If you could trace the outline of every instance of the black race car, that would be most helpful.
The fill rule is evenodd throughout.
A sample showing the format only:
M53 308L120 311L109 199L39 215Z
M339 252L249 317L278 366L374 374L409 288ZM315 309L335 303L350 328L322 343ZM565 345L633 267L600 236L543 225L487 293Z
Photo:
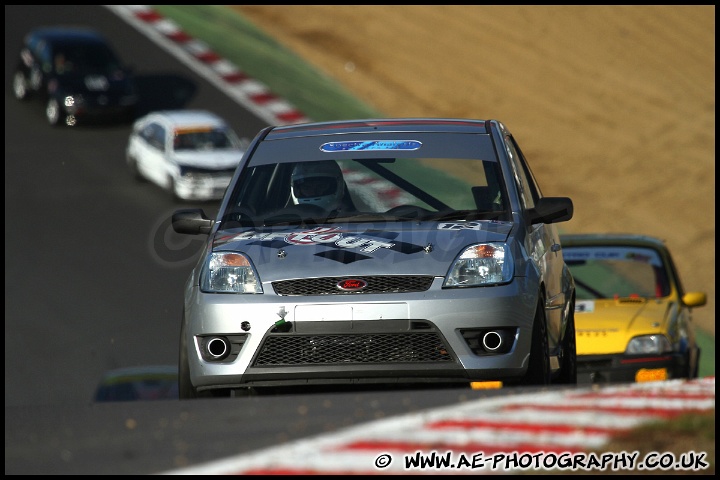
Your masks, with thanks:
M98 32L85 27L43 27L32 30L25 36L12 82L12 90L16 99L23 101L33 98L40 100L44 106L46 118L51 125L75 125L79 122L103 120L118 121L130 121L134 119L138 96L134 78L129 68L123 64L106 38Z

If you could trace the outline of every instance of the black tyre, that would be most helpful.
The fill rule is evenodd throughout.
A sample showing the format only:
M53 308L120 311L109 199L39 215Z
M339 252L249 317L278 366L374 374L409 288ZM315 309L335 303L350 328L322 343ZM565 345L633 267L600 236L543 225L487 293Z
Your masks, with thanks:
M544 298L540 297L533 323L533 328L530 354L528 368L524 377L521 383L524 385L549 385L551 381L550 359L548 338L547 335L547 324L544 305Z
M694 364L691 360L693 356L691 351L688 355L688 379L694 379L699 377L699 370L701 349L698 347L696 347L695 359Z
M567 325L565 333L562 340L560 355L561 368L557 380L557 384L564 384L573 385L577 384L577 364L576 341L575 319L574 312L574 300L569 306L569 311L567 315Z

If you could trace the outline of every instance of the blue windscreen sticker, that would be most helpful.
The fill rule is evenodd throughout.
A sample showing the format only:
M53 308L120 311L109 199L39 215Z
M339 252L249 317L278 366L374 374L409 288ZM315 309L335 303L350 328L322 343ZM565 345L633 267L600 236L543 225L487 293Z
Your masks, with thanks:
M413 140L378 140L376 141L354 141L332 142L326 143L320 146L321 151L326 152L350 151L371 150L402 150L406 151L419 149L422 145L421 142Z

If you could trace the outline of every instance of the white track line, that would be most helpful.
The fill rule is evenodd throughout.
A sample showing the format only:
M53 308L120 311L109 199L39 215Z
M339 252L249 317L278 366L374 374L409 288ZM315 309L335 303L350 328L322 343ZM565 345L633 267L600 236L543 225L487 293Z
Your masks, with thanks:
M706 411L715 409L715 378L709 377L703 379L670 381L597 388L592 387L498 397L483 399L367 423L338 431L204 464L161 473L186 475L241 474L387 474L448 473L448 470L406 470L401 457L417 453L444 452L464 453L469 457L478 451L534 453L543 452L582 452L601 448L613 435L647 422L690 411ZM513 469L493 470L483 468L472 470L452 470L451 473L480 474L516 473ZM393 463L382 470L375 467L375 461L381 454L392 454ZM442 423L455 422L459 425L447 429ZM574 425L578 428L559 428ZM483 422L494 424L490 428Z
M240 68L213 52L204 42L191 38L172 20L164 18L150 6L142 5L104 5L110 10L154 41L160 46L226 93L239 104L255 114L270 125L285 125L309 122L308 118L285 100L277 97L263 84L247 76Z

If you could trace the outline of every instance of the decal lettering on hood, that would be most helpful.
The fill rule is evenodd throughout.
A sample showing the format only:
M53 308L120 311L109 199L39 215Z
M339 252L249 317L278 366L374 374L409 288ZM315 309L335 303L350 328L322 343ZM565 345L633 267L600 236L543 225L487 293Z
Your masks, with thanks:
M441 221L437 223L437 230L452 231L471 230L491 232L505 234L510 231L512 224L508 222L493 220L455 220L451 221Z
M371 253L381 248L391 249L395 244L365 237L350 235L347 236L340 232L340 227L316 227L310 230L294 232L279 232L261 233L254 231L244 232L234 236L223 238L223 243L234 241L257 240L267 241L280 239L289 244L296 245L308 245L333 244L342 248L358 248L361 252Z
M476 230L483 230L483 222L473 221L460 221L456 222L442 222L437 225L438 230L461 230L465 229ZM484 228L487 229L487 227Z

